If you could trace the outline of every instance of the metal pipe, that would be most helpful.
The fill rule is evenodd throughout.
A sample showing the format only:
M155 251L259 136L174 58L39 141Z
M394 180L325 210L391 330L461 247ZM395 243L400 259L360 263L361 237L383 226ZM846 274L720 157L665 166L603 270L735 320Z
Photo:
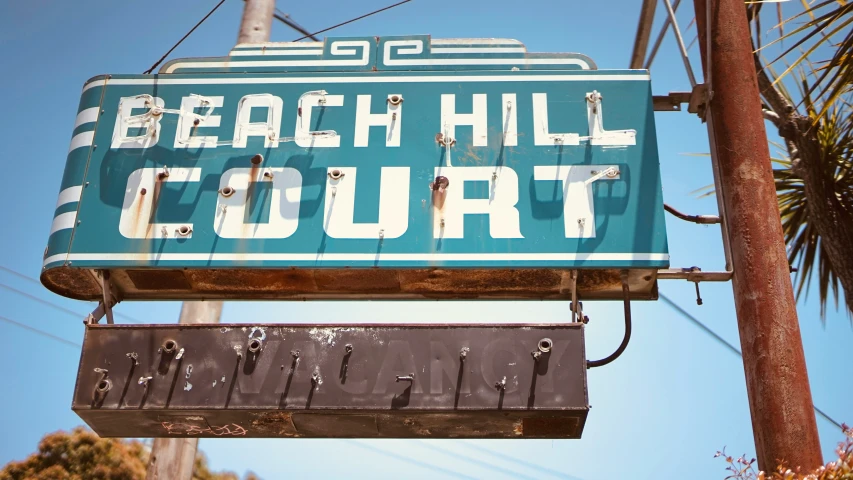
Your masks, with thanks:
M795 303L777 201L745 6L742 0L694 0L696 12L709 11L709 16L697 15L699 36L710 35L710 43L700 42L706 76L725 80L713 84L713 96L708 106L718 166L720 183L732 254L733 288L758 465L764 471L774 470L779 459L805 470L815 469L823 463Z
M638 27L634 44L629 68L634 69L642 68L646 55L650 34L652 24L654 19L657 0L643 0L640 14Z
M717 224L721 223L721 219L719 216L709 215L691 215L685 214L665 203L664 207L666 211L680 219L690 222L700 224Z
M645 69L650 69L667 30L671 22L671 18L667 17L658 35L647 60L644 66ZM676 12L682 0L675 0L673 6L673 10Z
M607 365L619 357L627 347L630 340L632 329L632 323L630 301L630 294L627 279L627 271L622 271L621 275L622 279L623 300L625 323L625 331L622 341L617 349L611 355L599 360L587 361L587 369Z
M679 28L677 22L674 10L671 4L670 0L664 0L669 16L671 22L673 27L673 31L676 37L684 65L692 88L697 85L690 62L688 54Z

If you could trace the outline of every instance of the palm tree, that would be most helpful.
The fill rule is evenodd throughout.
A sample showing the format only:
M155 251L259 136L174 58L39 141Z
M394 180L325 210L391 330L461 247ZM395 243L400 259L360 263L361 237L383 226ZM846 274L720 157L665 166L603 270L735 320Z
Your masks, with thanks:
M848 311L853 312L853 159L853 109L851 103L853 84L853 6L840 1L837 8L827 9L837 2L828 1L806 8L804 12L782 24L810 14L810 20L781 38L794 39L794 43L777 60L784 59L794 51L799 54L781 75L776 75L771 62L763 60L760 49L755 54L755 66L766 119L775 125L783 142L780 149L783 155L775 160L777 168L774 172L785 239L789 250L789 262L798 267L797 296L807 292L814 270L818 272L822 317L831 291L837 308L840 282ZM760 45L760 3L748 3L749 20L757 25L754 45ZM814 62L810 58L818 54L820 46L834 47L834 52L829 60ZM783 79L797 85L798 102L786 88ZM839 42L833 43L838 33L847 35Z

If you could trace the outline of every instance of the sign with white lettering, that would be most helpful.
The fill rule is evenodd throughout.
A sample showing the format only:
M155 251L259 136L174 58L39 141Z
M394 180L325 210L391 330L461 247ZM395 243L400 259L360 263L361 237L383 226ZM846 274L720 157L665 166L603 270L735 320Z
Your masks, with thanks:
M643 274L645 292L651 292L655 269L669 266L649 76L647 71L602 71L581 54L529 54L518 41L494 39L431 40L428 36L328 39L323 43L289 43L239 46L226 58L176 60L166 65L159 75L97 76L85 84L44 262L43 283L58 293L80 298L99 297L100 283L91 270L110 270L113 283L125 298L260 297L377 295L381 296L478 296L486 291L464 289L450 280L442 294L434 288L440 278L478 274L477 285L491 285L494 294L563 298L567 288L565 271L634 269ZM530 285L534 271L538 278L562 271L546 285ZM593 276L586 275L590 290L595 290Z

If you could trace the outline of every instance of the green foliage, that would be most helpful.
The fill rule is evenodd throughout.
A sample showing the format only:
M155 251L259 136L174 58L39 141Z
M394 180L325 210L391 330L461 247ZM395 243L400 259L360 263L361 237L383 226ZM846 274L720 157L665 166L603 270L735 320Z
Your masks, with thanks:
M834 51L831 58L820 61L820 66L816 71L816 79L808 91L809 96L814 93L827 99L816 117L823 117L835 102L851 90L853 83L853 3L837 0L827 0L812 6L803 1L804 11L788 19L784 23L792 22L808 14L809 20L797 28L782 36L777 42L792 38L796 42L782 53L774 62L781 60L793 52L800 53L782 74L781 78L809 61L810 56L822 46L830 46Z
M145 446L137 441L126 441L119 439L104 439L79 426L70 433L60 431L46 435L39 443L38 451L22 461L8 463L0 472L0 480L140 480L145 479L149 453ZM236 474L229 472L212 473L203 454L199 453L196 457L192 480L240 480ZM249 472L243 480L261 480L256 476Z
M838 277L830 258L823 247L820 233L809 219L809 200L806 195L803 179L790 158L783 154L773 159L778 168L774 170L774 174L784 236L789 252L789 263L798 267L796 297L808 292L814 270L818 271L818 282L821 305L821 318L825 315L830 290L837 309L839 294ZM821 174L830 194L835 195L840 205L853 209L853 161L850 156L853 151L853 120L849 104L839 101L829 106L823 118L817 125L816 135L820 153ZM824 106L814 103L808 93L807 74L800 73L804 104L810 118L815 119Z
M743 456L735 459L725 453L725 449L716 453L715 457L722 457L728 465L725 469L731 474L724 478L730 480L853 480L853 429L843 424L843 431L846 436L845 440L839 443L836 452L839 458L810 472L802 472L799 468L793 469L784 463L778 466L774 472L767 473L762 471L755 471L755 459L748 460Z

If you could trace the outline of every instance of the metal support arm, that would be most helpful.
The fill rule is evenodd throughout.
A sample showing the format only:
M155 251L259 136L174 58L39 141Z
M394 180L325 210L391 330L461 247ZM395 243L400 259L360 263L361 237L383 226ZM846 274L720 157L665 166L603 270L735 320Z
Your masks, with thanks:
M632 322L630 302L630 294L627 279L627 271L622 271L621 275L622 281L624 311L625 323L625 332L621 343L617 349L610 355L600 360L587 361L587 368L599 367L609 364L620 356L627 347L630 340L632 329Z
M665 203L664 206L665 210L679 219L698 224L717 224L721 223L721 219L719 216L711 215L692 215L686 214Z

